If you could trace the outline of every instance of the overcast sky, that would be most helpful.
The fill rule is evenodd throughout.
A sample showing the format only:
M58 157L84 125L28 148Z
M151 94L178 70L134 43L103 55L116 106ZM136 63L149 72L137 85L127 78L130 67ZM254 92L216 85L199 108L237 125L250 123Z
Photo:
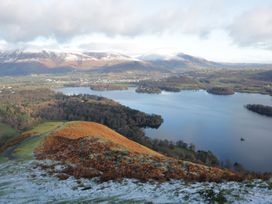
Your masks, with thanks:
M2 0L0 4L0 49L52 49L75 50L114 51L133 55L150 53L169 54L181 52L217 61L242 62L272 62L272 0L143 0Z

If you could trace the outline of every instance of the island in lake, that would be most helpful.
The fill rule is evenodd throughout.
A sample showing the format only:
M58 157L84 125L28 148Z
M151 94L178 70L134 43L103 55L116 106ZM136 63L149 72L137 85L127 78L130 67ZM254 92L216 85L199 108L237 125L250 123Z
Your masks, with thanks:
M253 112L257 113L261 115L266 115L264 116L272 117L272 106L267 106L259 104L247 104L245 107L249 110Z
M106 84L102 83L104 84L92 84L90 87L91 90L100 91L118 90L127 90L128 88L127 86L123 85L117 85L108 83Z
M207 91L208 93L218 95L233 95L235 93L231 88L227 87L211 87L213 88L207 89Z
M135 91L138 93L144 93L155 94L159 94L161 93L161 89L156 87L139 86Z

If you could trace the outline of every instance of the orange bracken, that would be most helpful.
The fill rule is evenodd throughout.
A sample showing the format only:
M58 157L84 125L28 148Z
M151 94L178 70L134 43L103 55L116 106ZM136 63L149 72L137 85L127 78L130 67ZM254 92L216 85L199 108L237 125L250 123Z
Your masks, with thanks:
M150 155L158 157L164 157L163 155L133 141L132 141L118 133L107 127L101 124L100 124L93 122L81 122L77 121L79 122L70 122L63 128L53 133L52 136L64 137L70 139L77 139L87 137L93 137L103 139L119 146L127 150L128 151L137 153Z

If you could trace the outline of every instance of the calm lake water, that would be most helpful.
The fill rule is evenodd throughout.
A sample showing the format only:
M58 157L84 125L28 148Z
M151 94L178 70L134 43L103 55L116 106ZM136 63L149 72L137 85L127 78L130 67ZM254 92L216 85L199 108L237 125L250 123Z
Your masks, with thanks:
M222 161L229 160L240 163L249 170L262 171L272 171L272 118L265 117L249 111L243 105L250 103L255 103L267 105L272 105L272 97L266 95L239 93L229 96L222 96L212 95L203 90L197 91L182 91L178 93L162 92L162 94L144 94L136 93L134 87L124 91L93 91L86 87L68 87L57 90L69 95L74 94L87 94L103 96L117 101L124 105L149 113L159 114L163 117L164 122L159 129L145 129L146 135L153 138L166 139L175 141L182 140L187 143L194 143L197 149L206 150L210 150ZM239 141L241 137L245 138L244 142Z

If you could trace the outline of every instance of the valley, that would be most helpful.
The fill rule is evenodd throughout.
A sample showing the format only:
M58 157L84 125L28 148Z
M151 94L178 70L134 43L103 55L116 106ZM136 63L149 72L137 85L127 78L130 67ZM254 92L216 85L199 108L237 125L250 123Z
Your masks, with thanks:
M52 199L73 200L67 195L61 199L58 194L51 194L45 190L46 185L62 186L64 192L69 192L77 202L88 201L85 192L91 192L95 201L127 201L126 196L118 193L120 189L133 188L132 193L138 191L145 197L141 199L130 195L128 201L139 202L157 199L151 196L159 193L163 202L162 196L171 196L170 202L188 201L193 202L223 202L237 199L237 186L245 191L238 197L244 202L249 201L248 192L259 193L265 200L270 198L270 174L271 168L266 147L257 155L256 160L252 160L247 148L258 149L260 145L269 144L270 120L265 118L258 118L259 123L252 123L256 118L243 106L249 102L271 105L271 79L266 77L269 71L263 70L238 70L228 71L211 69L189 71L178 73L140 71L114 72L76 71L65 74L38 74L22 76L9 76L1 77L0 86L0 118L1 122L0 141L0 167L8 168L11 174L7 174L0 170L2 182L10 177L21 177L15 182L7 182L2 184L5 188L2 199L11 199L13 185L17 182L21 185L35 186L39 183L39 189ZM208 93L212 87L217 87L221 90L233 90L236 94L229 96L218 96ZM111 190L113 197L104 198L94 190L98 186L105 186L105 193L110 194L107 189L119 188L116 194ZM226 122L227 117L234 115L232 111L238 111L243 119L235 125ZM27 189L24 201L31 199L41 202L42 196L28 197L30 191L35 195L34 191ZM252 130L262 131L263 138L252 147L252 143L257 142ZM169 185L174 185L172 191L180 192L172 196ZM226 150L234 146L236 150L229 154ZM21 173L13 168L18 165L23 169ZM239 142L241 132L245 139L243 143ZM261 188L266 189L265 195L261 193ZM195 132L190 131L190 127L194 127ZM258 201L258 197L249 198ZM146 196L142 191L149 192ZM224 111L230 107L230 112ZM213 109L217 106L222 108Z
M261 1L231 0L210 1L160 0L70 0L66 1L4 0L0 2L0 204L67 204L71 203L132 204L272 204L272 34L272 0Z

